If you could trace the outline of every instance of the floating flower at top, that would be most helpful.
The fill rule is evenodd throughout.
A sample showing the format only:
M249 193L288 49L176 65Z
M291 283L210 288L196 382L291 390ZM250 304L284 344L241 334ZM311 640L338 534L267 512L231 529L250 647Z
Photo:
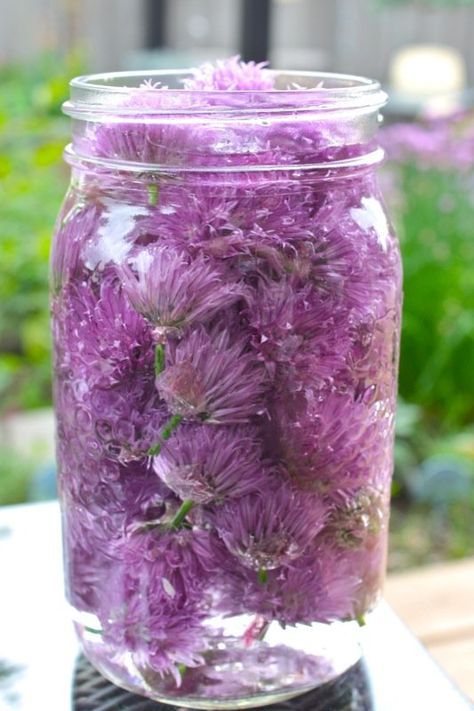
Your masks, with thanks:
M224 309L242 297L242 290L231 284L223 284L221 275L216 271L202 258L190 259L168 247L159 247L151 251L141 251L133 263L133 269L127 265L123 267L122 275L124 287L132 306L153 325L155 336L158 340L164 336L178 334L187 326L196 323L208 321L219 311Z
M191 77L183 81L184 88L190 91L194 90L213 91L217 90L230 91L269 90L274 89L274 79L271 73L265 69L266 63L244 62L237 55L225 60L219 60L213 64L206 63L191 71Z

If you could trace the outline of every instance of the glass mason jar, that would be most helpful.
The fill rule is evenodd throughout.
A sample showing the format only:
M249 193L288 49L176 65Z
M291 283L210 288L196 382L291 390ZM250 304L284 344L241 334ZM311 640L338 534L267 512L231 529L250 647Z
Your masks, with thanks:
M398 245L383 209L375 172L383 156L375 141L380 109L386 98L376 81L340 75L282 73L234 64L242 76L227 90L211 72L94 75L75 79L64 111L73 118L73 143L65 150L73 179L58 220L52 256L52 303L60 497L63 515L67 596L85 654L106 677L123 687L151 698L194 708L242 708L290 698L336 677L357 662L359 626L378 600L386 557L400 315L401 273Z

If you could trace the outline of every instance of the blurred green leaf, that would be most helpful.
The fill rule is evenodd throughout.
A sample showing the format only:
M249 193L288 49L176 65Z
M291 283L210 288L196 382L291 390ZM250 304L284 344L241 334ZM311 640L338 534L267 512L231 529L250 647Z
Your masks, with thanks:
M422 408L425 420L436 423L445 432L474 421L474 369L471 365L474 361L474 207L472 199L472 175L441 168L427 168L413 160L395 166L399 182L398 196L403 196L396 213L404 265L404 312L401 349L400 376L400 393L405 400Z
M10 505L20 503L27 501L32 479L32 463L18 454L15 450L0 445L0 505Z
M68 182L68 172L62 161L62 151L69 138L69 121L60 114L61 103L68 97L68 81L82 69L74 56L61 62L52 56L44 56L33 66L24 67L0 66L0 121L2 128L0 136L0 198L2 206L0 233L0 387L1 409L6 410L41 406L50 403L50 341L48 317L48 264L51 234Z

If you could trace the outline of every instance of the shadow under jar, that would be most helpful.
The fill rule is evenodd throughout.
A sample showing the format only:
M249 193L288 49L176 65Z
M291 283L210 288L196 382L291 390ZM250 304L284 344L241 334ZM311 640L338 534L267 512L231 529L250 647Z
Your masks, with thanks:
M401 271L397 242L384 212L375 173L383 156L375 141L379 110L386 98L377 83L359 77L274 72L254 67L250 89L228 90L200 83L198 73L120 73L77 78L64 109L73 119L73 143L65 150L73 178L58 220L52 255L52 321L55 349L55 398L58 438L59 486L63 517L67 595L85 655L108 679L129 690L180 706L223 709L258 706L293 697L338 676L358 661L358 624L377 602L385 566L400 317Z

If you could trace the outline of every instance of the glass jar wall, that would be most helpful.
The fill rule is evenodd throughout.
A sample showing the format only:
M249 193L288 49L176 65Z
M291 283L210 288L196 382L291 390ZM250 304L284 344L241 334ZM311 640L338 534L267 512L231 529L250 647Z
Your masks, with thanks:
M72 167L72 182L57 223L52 259L52 299L60 499L63 513L67 597L86 656L114 683L152 698L195 708L231 708L262 705L299 694L342 673L358 659L358 625L377 602L385 566L399 331L401 271L397 243L384 212L374 171L383 156L373 141L384 96L376 83L350 76L281 74L231 60L190 73L100 75L75 79L65 111L73 117L74 139L65 156Z

